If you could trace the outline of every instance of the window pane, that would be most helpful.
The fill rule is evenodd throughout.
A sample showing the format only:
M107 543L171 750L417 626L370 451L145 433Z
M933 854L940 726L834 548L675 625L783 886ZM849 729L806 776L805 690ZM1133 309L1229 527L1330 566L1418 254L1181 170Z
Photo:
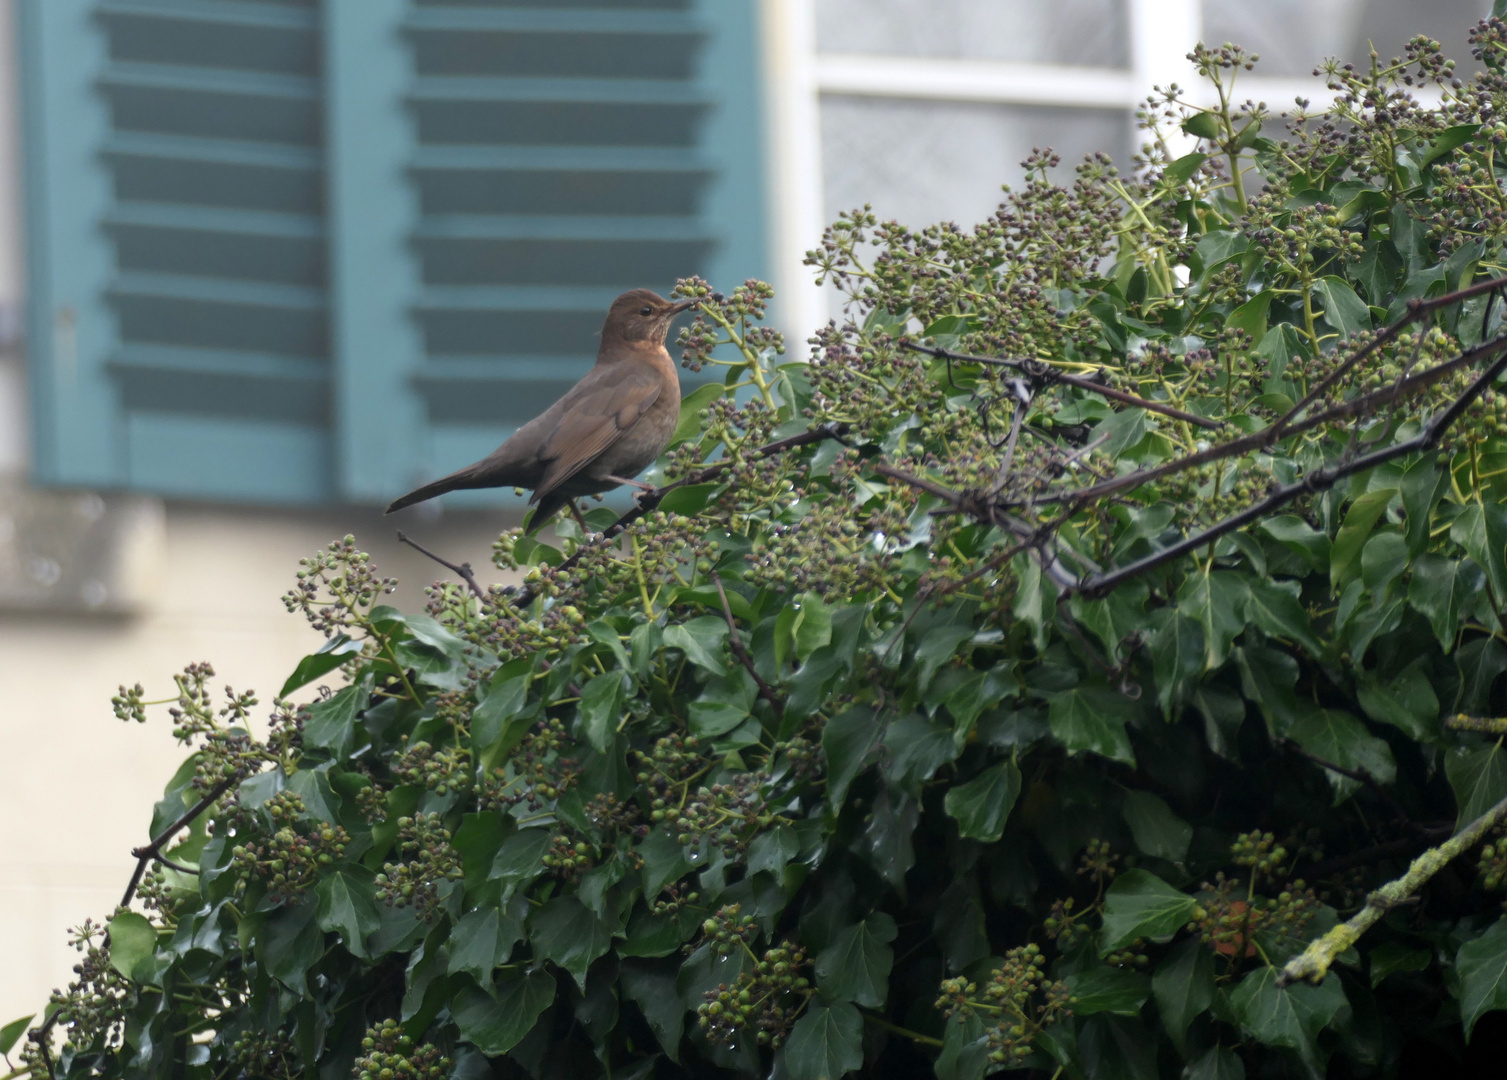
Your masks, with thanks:
M1125 0L1119 0L969 0L816 0L818 50L825 52L881 54L1117 67L1127 66Z
M822 100L823 154L825 207L829 221L839 212L871 202L881 219L896 219L914 228L946 219L967 227L990 216L1001 201L1001 184L1019 185L1023 175L1020 164L1035 147L1051 147L1062 157L1058 183L1071 183L1073 167L1087 154L1103 149L1122 165L1127 162L1131 120L1121 111L953 104L828 96Z
M1457 60L1463 70L1474 67L1467 41L1468 30L1491 9L1489 0L1268 0L1258 5L1245 0L1203 0L1204 40L1209 43L1236 42L1261 55L1257 74L1295 76L1308 75L1323 59L1333 56L1359 63L1366 60L1370 41L1383 60L1401 54L1407 40L1418 33L1426 34L1444 44L1445 54Z

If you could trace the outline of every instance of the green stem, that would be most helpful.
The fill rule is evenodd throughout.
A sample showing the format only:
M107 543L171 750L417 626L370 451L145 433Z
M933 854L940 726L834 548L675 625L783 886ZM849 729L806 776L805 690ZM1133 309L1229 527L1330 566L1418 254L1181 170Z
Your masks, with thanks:
M908 1039L918 1044L940 1048L944 1045L943 1040L928 1036L897 1025L883 1018L867 1012L862 1012L864 1019L874 1025L892 1033Z

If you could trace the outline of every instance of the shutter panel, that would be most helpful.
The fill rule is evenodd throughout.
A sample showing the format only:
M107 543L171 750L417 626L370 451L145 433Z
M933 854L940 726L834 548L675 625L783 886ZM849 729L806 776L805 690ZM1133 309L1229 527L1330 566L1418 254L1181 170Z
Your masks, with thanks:
M676 278L699 273L725 289L766 271L754 0L410 0L402 28L410 48L411 174L418 214L409 242L417 263L415 312L422 350L408 380L422 411L423 449L409 475L381 477L388 495L477 459L566 390L593 364L601 322L612 297L635 286L668 292ZM509 492L458 492L446 498L472 503L512 500Z
M382 500L485 454L589 368L606 304L620 291L643 284L667 292L676 277L698 272L724 289L766 270L754 0L21 0L37 479L49 483L131 488L184 497L289 503ZM495 502L511 493L473 493L470 500Z
M37 417L37 475L44 482L130 488L188 497L310 504L332 497L330 375L322 152L323 124L319 21L311 0L23 0L22 10L31 277L30 344Z

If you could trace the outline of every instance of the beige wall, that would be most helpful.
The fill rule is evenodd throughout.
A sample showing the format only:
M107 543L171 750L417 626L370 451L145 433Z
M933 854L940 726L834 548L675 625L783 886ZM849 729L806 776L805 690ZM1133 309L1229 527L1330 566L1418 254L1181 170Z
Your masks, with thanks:
M259 690L266 705L299 658L319 647L323 639L279 600L292 582L298 559L346 533L353 533L385 574L401 580L394 602L407 610L422 610L422 588L446 573L396 540L393 524L368 509L303 513L168 504L157 598L137 617L0 613L0 897L0 1024L42 1008L49 990L68 981L75 956L66 943L66 929L87 917L108 918L130 875L130 848L146 841L153 803L184 756L161 709L145 727L115 720L109 702L119 685L141 682L154 698L172 691L171 675L190 661L212 661L219 683ZM467 513L403 524L414 538L454 561L477 565L483 582L503 579L488 563L490 542L506 521L498 514Z

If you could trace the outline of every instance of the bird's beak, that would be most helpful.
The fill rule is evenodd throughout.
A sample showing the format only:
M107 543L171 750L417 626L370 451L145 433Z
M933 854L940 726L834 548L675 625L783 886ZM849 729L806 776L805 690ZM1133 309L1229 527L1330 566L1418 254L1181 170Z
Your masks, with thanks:
M678 302L669 306L668 313L673 316L696 306L701 302L699 298L690 298Z

